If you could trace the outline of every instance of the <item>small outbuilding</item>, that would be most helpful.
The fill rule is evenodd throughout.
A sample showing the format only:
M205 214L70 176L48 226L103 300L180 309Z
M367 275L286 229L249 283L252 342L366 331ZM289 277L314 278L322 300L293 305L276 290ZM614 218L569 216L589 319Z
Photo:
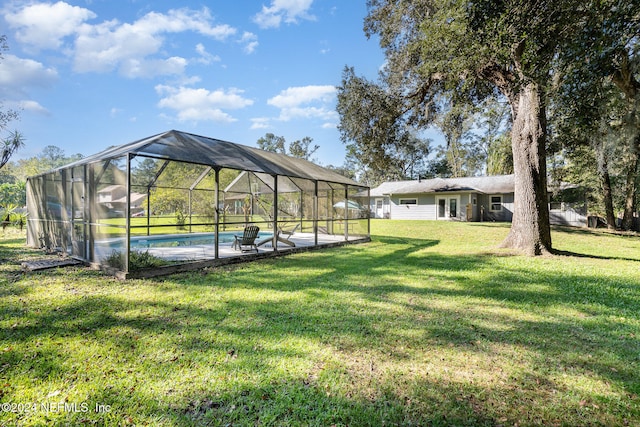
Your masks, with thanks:
M26 241L29 246L60 252L123 277L159 274L233 262L245 257L269 256L282 252L368 241L370 232L369 216L369 188L339 174L308 161L208 137L173 130L127 144L114 147L52 171L27 179L28 232ZM257 251L246 253L233 245L248 225L260 228L255 244Z

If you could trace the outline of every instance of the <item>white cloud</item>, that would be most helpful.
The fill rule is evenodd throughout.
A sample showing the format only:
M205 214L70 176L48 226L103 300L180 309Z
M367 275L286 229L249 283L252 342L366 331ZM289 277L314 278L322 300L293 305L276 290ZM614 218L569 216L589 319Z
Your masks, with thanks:
M297 23L299 19L315 20L314 16L309 14L308 12L314 0L272 0L271 6L263 6L261 11L253 17L253 21L262 28L276 28L280 26L282 22L287 23Z
M270 124L270 120L271 119L262 117L263 118L255 118L251 119L252 124L250 128L250 129L255 130L264 129L268 129L272 126Z
M0 62L0 93L3 97L14 98L24 96L31 88L38 87L49 88L58 80L58 74L56 70L52 68L46 68L42 63L29 59L24 59L7 53Z
M250 54L254 52L258 45L257 36L254 34L250 32L244 32L242 38L238 42L245 45L244 49L245 53Z
M196 51L200 56L196 61L201 63L207 65L213 62L220 62L221 58L208 52L205 47L202 43L198 43L195 48Z
M16 28L16 38L21 42L39 49L58 49L62 44L62 39L75 33L77 28L85 21L95 18L96 14L87 9L71 5L61 1L54 4L48 3L37 3L29 5L19 10L5 12L5 19L11 28Z
M27 111L34 113L45 115L50 115L50 112L40 104L36 101L30 100L23 100L18 103L20 110Z
M12 108L39 114L49 115L49 111L38 102L31 99L23 99L29 96L29 92L35 88L50 88L58 79L58 74L55 69L45 67L42 63L29 59L20 58L14 55L9 54L5 54L0 62L0 99L6 99L8 105Z
M148 78L160 75L179 75L183 74L188 61L180 57L172 57L167 59L145 60L129 59L121 64L120 71L123 76L130 78L135 78L139 77Z
M63 52L71 57L76 72L109 72L117 69L122 75L131 78L183 74L188 62L185 58L168 55L166 36L173 33L194 32L218 41L224 41L236 34L238 30L226 24L214 24L210 11L206 7L199 10L194 10L186 8L170 10L166 13L151 12L130 23L111 20L89 25L88 21L97 17L95 13L89 10L60 1L54 4L48 3L32 3L21 8L14 7L5 9L5 18L9 25L16 30L16 38L24 44L40 49L61 49L67 37L69 42L64 46ZM206 54L202 47L198 61L211 61L220 59ZM244 43L256 43L254 39Z
M185 76L181 76L181 77L177 79L178 80L172 84L183 86L194 85L198 83L202 80L201 77L197 76L189 76L191 77Z
M79 29L76 41L75 68L78 72L94 71L99 72L110 71L117 67L124 76L133 77L174 74L181 74L188 63L182 58L174 57L163 60L149 60L148 57L159 53L164 43L163 34L193 31L222 41L237 31L228 25L211 26L211 17L208 9L204 8L200 12L187 9L171 10L166 14L152 12L131 24L127 23L121 24L116 21L109 21L93 26L86 25Z
M109 21L93 26L86 25L81 28L75 43L74 69L79 72L102 72L111 71L131 58L139 60L157 52L162 45L162 40L154 35L137 30L133 25L127 24L121 25L116 21Z
M324 120L335 120L338 115L334 110L323 107L297 107L293 108L283 108L280 113L279 120L286 121L299 118L304 119L309 119L318 118Z
M221 123L231 123L237 121L237 119L217 108L207 108L203 109L195 108L187 108L178 112L177 119L181 122L190 121L194 122L205 121L211 121Z
M178 121L201 121L232 122L237 120L222 110L240 109L252 105L253 101L242 96L243 91L237 88L219 89L212 91L202 88L175 87L164 85L157 85L156 92L162 97L158 103L158 107L176 110Z
M155 12L150 12L131 25L139 31L148 34L167 33L179 33L187 31L192 31L209 36L222 41L236 32L236 30L226 24L222 25L211 26L210 22L212 18L209 11L206 7L199 11L183 8L184 9L171 10L166 14Z
M336 87L331 85L310 85L308 86L287 88L278 95L268 100L267 104L282 108L296 107L300 105L318 101L321 102L330 102L334 99L336 91Z
M334 109L333 105L335 98L336 90L335 86L329 85L310 85L308 86L288 88L276 96L268 100L267 103L280 109L280 113L279 120L288 121L297 118L309 119L318 118L325 120L336 120L337 114Z

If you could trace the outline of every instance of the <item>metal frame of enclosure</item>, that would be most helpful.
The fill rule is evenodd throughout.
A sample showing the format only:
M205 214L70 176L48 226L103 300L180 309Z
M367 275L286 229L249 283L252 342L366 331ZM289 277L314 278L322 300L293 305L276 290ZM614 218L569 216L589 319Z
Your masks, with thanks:
M27 178L28 242L28 246L56 251L125 277L133 277L132 272L152 269L158 273L197 268L203 264L211 266L249 255L233 247L235 238L250 224L260 227L257 256L305 248L368 241L370 232L369 189L348 178L308 161L229 142L172 130L168 132L112 148L41 175Z

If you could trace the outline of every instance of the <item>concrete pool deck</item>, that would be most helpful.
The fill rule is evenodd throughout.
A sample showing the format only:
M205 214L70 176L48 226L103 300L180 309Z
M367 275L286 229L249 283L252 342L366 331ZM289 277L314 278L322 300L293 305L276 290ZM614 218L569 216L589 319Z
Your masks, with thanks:
M195 270L201 268L218 266L293 253L370 241L369 236L354 236L345 241L345 235L333 235L319 234L316 246L314 233L296 233L288 239L294 243L295 247L281 242L277 243L277 251L273 247L272 242L264 243L258 247L258 253L254 250L243 252L232 247L232 243L219 243L218 258L215 258L215 248L213 244L199 244L187 246L156 247L132 249L141 252L148 252L149 254L168 261L176 262L176 264L151 269L137 270L126 272L103 269L121 279L151 277Z
M155 247L140 249L135 249L141 252L145 252L163 259L174 261L187 261L194 260L211 259L215 258L215 248L213 244L198 244L198 245L167 247ZM302 248L315 246L314 237L313 233L297 233L288 239L296 245L294 247L281 242L277 243L277 251L282 252L291 250L295 248ZM219 258L224 258L239 257L256 254L255 250L244 252L233 248L231 243L220 243L218 254ZM318 235L318 245L326 244L345 241L345 236ZM274 252L273 244L269 242L258 246L258 253ZM256 242L260 241L259 237Z

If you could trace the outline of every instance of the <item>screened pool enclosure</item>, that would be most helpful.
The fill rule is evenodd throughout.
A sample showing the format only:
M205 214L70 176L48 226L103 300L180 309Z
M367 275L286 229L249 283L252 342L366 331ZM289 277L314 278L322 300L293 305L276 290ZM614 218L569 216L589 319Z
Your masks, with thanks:
M307 161L246 146L174 130L107 150L27 180L28 245L60 252L125 277L135 276L136 271L177 271L225 263L240 257L258 257L276 253L369 240L369 189L341 175ZM236 244L249 225L259 227L258 235L250 248Z

